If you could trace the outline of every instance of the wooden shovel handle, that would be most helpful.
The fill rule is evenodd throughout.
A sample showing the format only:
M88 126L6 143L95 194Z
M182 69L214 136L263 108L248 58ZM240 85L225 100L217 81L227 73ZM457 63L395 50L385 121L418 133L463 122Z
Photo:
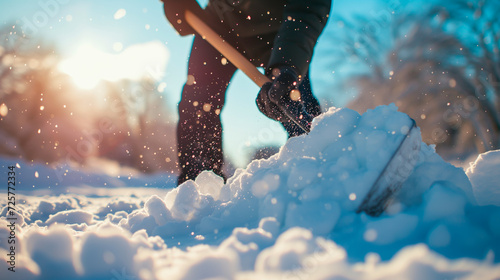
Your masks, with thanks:
M272 81L264 75L240 53L233 47L229 43L224 40L214 31L193 13L186 9L185 14L185 18L188 23L193 29L213 46L217 50L239 69L245 73L257 86L261 87L266 83ZM296 106L283 106L281 109L286 116L292 121L296 123L304 132L309 133L312 119L303 118Z
M246 74L257 86L262 87L267 82L271 81L264 75L246 58L227 42L224 40L214 31L194 14L187 9L185 12L185 18L191 27L206 40L235 66Z

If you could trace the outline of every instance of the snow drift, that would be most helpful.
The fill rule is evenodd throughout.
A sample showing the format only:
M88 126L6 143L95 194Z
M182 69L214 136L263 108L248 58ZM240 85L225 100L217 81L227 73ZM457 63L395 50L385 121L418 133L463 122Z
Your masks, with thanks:
M417 165L395 200L381 217L355 213L359 204L393 152L395 143L409 128L405 126L408 115L398 112L394 105L381 106L362 115L348 109L331 109L314 120L311 133L290 139L277 154L268 159L252 161L246 169L238 169L226 184L211 172L204 172L197 178L167 192L158 189L157 194L126 195L120 190L109 190L105 195L87 190L86 195L57 192L41 197L21 187L16 216L18 220L16 273L8 275L21 279L283 279L440 279L445 278L500 279L500 212L499 179L494 170L500 169L500 151L492 152L481 156L467 173L443 161L430 146L422 143ZM0 268L7 272L7 256L9 249L6 238L9 234L4 206L0 231L0 254L4 260Z

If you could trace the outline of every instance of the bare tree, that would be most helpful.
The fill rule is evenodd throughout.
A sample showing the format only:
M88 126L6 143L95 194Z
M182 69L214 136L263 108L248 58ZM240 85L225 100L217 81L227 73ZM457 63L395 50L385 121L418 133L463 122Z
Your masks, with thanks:
M83 90L76 87L69 76L58 70L60 59L52 48L46 46L34 38L29 38L18 32L14 26L1 31L0 42L0 141L0 154L35 161L50 163L61 161L73 161L83 165L89 157L101 157L111 159L146 172L163 171L176 171L175 125L170 122L172 118L161 95L157 90L157 82L152 80L134 81L104 82L90 90Z
M99 148L101 156L107 157L136 168L145 172L153 172L161 170L177 171L176 160L175 125L163 99L162 95L158 93L156 82L146 78L139 82L124 80L117 83L107 83L107 101L105 105L108 109L107 117L110 131L106 132Z
M67 94L70 84L68 79L56 71L58 59L51 47L39 41L23 36L15 27L3 29L0 41L0 106L2 106L2 113L0 119L0 136L4 141L0 145L0 153L21 158L46 162L52 162L59 159L66 153L65 147L74 146L75 140L79 138L83 129L83 123L78 121L78 101Z
M500 76L499 65L500 24L496 17L500 8L500 3L493 1L479 1L475 4L464 1L449 1L448 4L432 6L419 12L414 11L401 13L389 22L359 17L352 23L344 22L344 31L341 39L344 43L341 55L350 59L346 60L337 59L336 63L349 62L351 68L362 69L350 77L347 83L356 86L359 90L359 96L347 106L362 112L378 105L394 102L401 110L414 118L422 129L423 139L428 143L437 144L437 151L449 159L464 158L471 154L499 148L500 117L499 119ZM372 30L366 30L371 26L379 27Z

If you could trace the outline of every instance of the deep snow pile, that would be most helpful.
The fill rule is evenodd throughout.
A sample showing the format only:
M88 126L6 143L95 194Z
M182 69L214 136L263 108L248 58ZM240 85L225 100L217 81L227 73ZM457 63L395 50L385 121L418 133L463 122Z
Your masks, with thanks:
M362 115L348 109L332 109L315 119L310 134L290 139L271 159L254 161L245 169L239 169L226 184L211 172L204 172L194 181L189 181L163 195L123 195L120 191L89 195L73 194L40 197L26 191L18 203L17 254L15 279L84 279L208 279L326 279L330 278L353 279L500 279L500 206L499 183L500 151L484 154L468 171L472 184L464 171L445 162L428 146L422 143L417 165L395 201L382 216L376 218L356 213L357 207L395 149L395 145L408 130L406 115L398 112L394 105L381 106ZM0 230L0 255L7 261L8 246L6 238L9 234L3 208ZM3 275L9 265L4 260L0 266ZM7 203L2 196L2 206Z

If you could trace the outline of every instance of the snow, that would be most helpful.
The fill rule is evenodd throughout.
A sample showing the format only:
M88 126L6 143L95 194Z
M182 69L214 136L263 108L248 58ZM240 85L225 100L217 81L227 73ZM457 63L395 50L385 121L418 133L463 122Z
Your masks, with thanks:
M497 150L484 153L478 156L476 160L467 170L467 174L471 181L477 202L481 205L493 205L500 206L500 151Z
M175 179L166 174L144 175L101 161L96 169L77 169L69 165L52 168L45 165L2 159L2 168L17 164L16 212L9 217L16 217L15 273L8 271L10 247L6 240L10 233L6 196L0 197L2 212L0 223L0 279L354 279L500 279L500 199L497 176L500 160L500 150L482 154L467 172L446 162L436 154L432 147L422 143L417 164L394 201L380 217L373 217L355 211L394 151L396 145L408 130L408 117L392 105L378 107L361 115L350 109L331 109L314 120L311 133L290 139L272 158L252 161L245 169L238 169L226 184L212 172L204 172L195 180L174 188Z

